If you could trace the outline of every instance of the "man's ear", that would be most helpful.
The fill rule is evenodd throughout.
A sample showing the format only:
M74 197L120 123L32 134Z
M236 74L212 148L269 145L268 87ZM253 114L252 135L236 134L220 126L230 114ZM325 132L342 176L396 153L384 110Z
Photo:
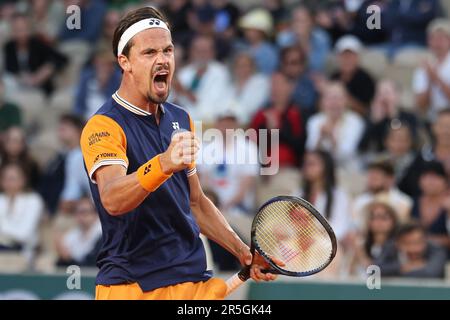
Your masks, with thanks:
M121 54L118 58L118 62L123 71L130 72L131 70L131 65L128 58L125 55Z

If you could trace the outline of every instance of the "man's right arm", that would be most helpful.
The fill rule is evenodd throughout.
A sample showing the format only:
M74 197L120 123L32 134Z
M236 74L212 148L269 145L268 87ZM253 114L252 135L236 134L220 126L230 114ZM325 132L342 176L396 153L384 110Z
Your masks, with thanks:
M185 169L193 161L198 150L198 143L191 132L184 132L174 136L171 143L166 151L154 157L139 167L137 171L127 174L128 160L126 156L126 138L122 130L116 122L104 116L94 116L86 126L81 137L81 146L86 166L92 181L97 183L101 201L104 208L113 216L124 214L138 207L146 197L168 179L175 172Z

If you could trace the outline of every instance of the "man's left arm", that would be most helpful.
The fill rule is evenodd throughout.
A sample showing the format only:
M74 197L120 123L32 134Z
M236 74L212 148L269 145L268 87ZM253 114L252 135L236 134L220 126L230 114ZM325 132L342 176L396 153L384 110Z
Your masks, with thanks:
M200 228L200 230L205 236L214 241L238 258L242 265L250 265L252 262L252 255L248 247L233 230L221 213L211 201L204 194L197 174L189 175L190 193L190 203L192 211ZM263 261L259 254L251 269L251 277L255 280L273 280L277 277L269 273L265 274L260 271L268 266Z

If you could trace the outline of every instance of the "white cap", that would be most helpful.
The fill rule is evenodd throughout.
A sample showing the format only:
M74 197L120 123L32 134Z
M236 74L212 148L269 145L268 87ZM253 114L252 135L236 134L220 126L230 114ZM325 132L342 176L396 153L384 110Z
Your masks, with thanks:
M351 51L355 53L359 53L363 48L362 44L358 38L352 35L345 35L338 40L335 46L335 48L336 52L341 53L345 51Z
M268 35L272 34L273 28L273 20L271 14L267 10L258 8L259 9L254 9L246 14L241 18L239 22L239 26L244 29L254 29L262 31Z

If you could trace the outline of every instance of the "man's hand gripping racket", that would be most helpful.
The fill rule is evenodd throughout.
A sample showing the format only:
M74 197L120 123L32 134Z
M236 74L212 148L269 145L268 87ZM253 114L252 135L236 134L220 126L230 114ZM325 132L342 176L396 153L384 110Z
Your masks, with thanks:
M272 199L263 204L254 218L251 231L251 246L250 250L253 256L252 264L245 267L227 281L227 296L250 278L262 278L261 273L274 275L278 274L297 277L302 277L314 274L326 268L335 257L337 248L336 238L332 229L324 217L308 202L300 198L288 196L279 196ZM260 270L260 266L267 266L267 269ZM272 280L276 276L267 277Z

